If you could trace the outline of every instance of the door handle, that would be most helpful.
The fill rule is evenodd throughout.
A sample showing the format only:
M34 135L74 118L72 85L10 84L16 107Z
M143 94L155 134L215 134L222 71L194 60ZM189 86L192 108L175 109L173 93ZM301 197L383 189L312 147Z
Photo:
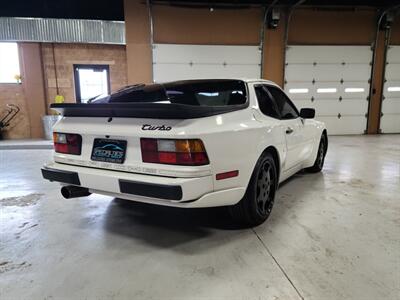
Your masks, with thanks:
M291 134L293 131L294 130L290 127L289 126L286 130L286 134Z

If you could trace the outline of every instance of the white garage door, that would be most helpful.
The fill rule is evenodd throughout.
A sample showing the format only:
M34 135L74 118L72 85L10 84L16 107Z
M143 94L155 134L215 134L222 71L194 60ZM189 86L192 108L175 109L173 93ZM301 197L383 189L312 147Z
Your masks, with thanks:
M316 108L316 119L325 122L329 134L363 134L366 128L367 119L369 87L369 81L371 74L371 68L372 52L369 46L289 46L286 55L285 78L285 90L294 102L298 108L307 107Z
M380 125L381 131L384 133L400 133L400 46L390 46L388 50L387 57L387 63L385 73L385 79L383 95L382 110L382 115Z
M260 64L261 58L258 46L233 46L201 45L160 44L155 44L153 51L153 74L155 82L162 82L186 79L213 78L237 78L241 77L252 78L260 78Z

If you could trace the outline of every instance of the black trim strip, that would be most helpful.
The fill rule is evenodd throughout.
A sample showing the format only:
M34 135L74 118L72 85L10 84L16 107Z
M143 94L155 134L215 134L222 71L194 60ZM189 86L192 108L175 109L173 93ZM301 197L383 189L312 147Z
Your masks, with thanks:
M65 183L76 185L80 185L81 184L79 178L78 173L69 171L64 171L55 169L47 168L42 168L41 170L43 178L47 179L47 180Z
M178 104L143 103L73 103L51 104L50 107L65 116L74 117L120 117L145 118L168 119L189 119L205 117L236 111L248 107L248 100L245 104L221 106L198 106Z
M131 194L136 195L153 198L165 199L170 200L181 200L183 195L181 186L177 185L162 185L158 184L137 182L119 179L119 184L121 193Z

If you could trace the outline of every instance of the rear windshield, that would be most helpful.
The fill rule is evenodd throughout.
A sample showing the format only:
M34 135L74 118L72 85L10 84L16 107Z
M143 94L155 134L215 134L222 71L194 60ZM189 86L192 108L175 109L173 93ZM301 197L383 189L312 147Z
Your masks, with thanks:
M104 98L92 101L94 103L153 103L180 104L198 106L223 106L240 105L246 103L246 90L245 83L240 80L189 80L187 81L179 81L162 84L136 85L126 87Z

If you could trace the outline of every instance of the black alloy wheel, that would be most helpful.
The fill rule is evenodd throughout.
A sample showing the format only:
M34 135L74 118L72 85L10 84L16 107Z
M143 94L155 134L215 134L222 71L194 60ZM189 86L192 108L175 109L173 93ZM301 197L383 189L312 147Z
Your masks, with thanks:
M259 169L257 178L256 195L256 199L258 212L262 215L269 215L272 209L274 202L274 191L276 183L275 173L272 169L271 163L269 160L265 160Z

